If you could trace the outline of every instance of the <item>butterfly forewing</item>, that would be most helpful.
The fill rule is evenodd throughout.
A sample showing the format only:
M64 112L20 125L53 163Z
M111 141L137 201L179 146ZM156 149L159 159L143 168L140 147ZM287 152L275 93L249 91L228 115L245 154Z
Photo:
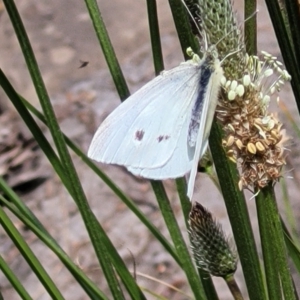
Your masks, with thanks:
M199 160L206 150L208 143L208 137L215 109L223 71L213 46L206 53L201 61L191 60L169 71L164 72L151 81L130 97L110 114L97 130L88 152L89 157L102 162L123 165L132 173L151 179L160 179L177 178L190 172L187 195L191 200Z
M89 157L102 162L124 165L135 174L142 175L144 168L146 173L145 177L156 179L171 178L181 176L189 171L189 150L187 144L187 134L189 119L191 116L191 110L198 93L199 69L201 64L196 64L189 62L181 65L169 71L164 72L144 86L113 111L101 125L97 131L94 137L88 152ZM153 173L152 175L150 170L163 168L168 165L168 161L178 161L182 160L181 167L174 170L163 169L163 171ZM160 173L160 177L156 177L156 173Z

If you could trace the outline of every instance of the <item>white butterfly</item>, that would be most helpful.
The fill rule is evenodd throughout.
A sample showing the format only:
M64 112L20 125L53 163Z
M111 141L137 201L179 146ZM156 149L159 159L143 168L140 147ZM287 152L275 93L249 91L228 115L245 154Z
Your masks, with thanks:
M123 165L131 172L136 175L151 179L160 180L181 177L190 172L187 195L191 201L198 167L198 162L205 152L208 145L208 138L217 102L223 71L217 55L216 48L212 46L206 52L201 60L194 53L193 58L168 71L163 72L132 95L109 115L100 126L94 136L88 151L88 156L93 159L105 163Z

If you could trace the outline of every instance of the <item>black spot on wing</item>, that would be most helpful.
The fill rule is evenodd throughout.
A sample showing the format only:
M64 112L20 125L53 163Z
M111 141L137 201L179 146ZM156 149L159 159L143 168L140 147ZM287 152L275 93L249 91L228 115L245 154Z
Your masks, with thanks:
M171 137L168 135L160 135L157 139L157 140L159 143L163 141L164 139L165 141L169 139Z
M135 139L139 141L141 141L143 139L145 131L144 133L144 130L137 130L135 133Z

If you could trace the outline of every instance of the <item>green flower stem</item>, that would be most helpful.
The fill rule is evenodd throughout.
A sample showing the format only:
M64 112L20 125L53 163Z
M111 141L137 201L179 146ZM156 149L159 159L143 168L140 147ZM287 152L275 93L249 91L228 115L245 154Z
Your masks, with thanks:
M186 181L184 177L182 177L176 179L176 185L179 197L181 204L182 209L186 225L187 228L189 228L188 219L189 221L189 214L191 210L191 203L188 197L187 196L187 186Z
M186 228L189 228L188 219L189 221L189 214L191 210L191 203L188 198L186 194L187 188L186 181L184 177L176 179L177 192L178 190L179 197L181 204L186 225ZM206 295L209 300L217 300L218 298L212 279L209 273L206 272L198 268L198 273L200 278Z
M203 286L199 280L196 270L194 266L187 248L179 228L168 198L165 191L164 187L160 181L151 181L152 187L155 193L158 203L166 224L171 237L176 249L178 255L181 261L181 266L185 273L191 288L193 292L196 299L207 299L204 292Z
M236 166L229 162L223 149L221 141L222 137L221 130L215 121L213 123L209 140L210 146L223 195L231 224L243 271L250 299L261 300L267 299L266 296L257 252L248 212L243 194L238 190L238 176Z
M208 300L219 300L219 298L213 282L211 275L207 272L198 268L198 273L202 283L206 296Z
M296 299L293 283L289 270L287 258L287 253L285 245L283 231L272 184L271 183L266 188L262 189L256 198L257 208L263 254L265 267L267 286L268 286L269 298L273 300L281 299L281 293L283 294L285 299L291 300Z
M124 77L117 59L109 37L104 23L96 0L85 0L86 5L96 33L104 55L109 69L118 92L121 100L125 100L129 96L129 91Z
M14 289L19 295L21 299L26 300L31 300L34 298L31 298L31 297L23 286L13 272L6 263L2 256L0 254L0 269L5 276L11 284ZM0 290L0 299L3 299L3 297Z
M280 279L278 271L276 250L273 244L273 236L271 231L270 220L266 215L270 213L266 211L267 201L264 196L262 191L256 198L257 211L262 248L266 278L266 281L268 290L269 298L274 300L278 299L282 299L280 283Z
M1 206L0 207L0 223L12 241L16 246L29 265L31 269L36 275L41 283L45 288L49 294L53 299L62 300L64 299L62 295L56 286L39 261L34 254L21 235L15 227Z
M244 299L235 279L233 275L231 275L224 278L224 279L233 296L234 300L242 300Z
M249 55L256 55L257 51L257 25L256 27L257 19L257 13L250 18L250 19L245 22L245 25L244 34L246 38L246 45L247 49L246 50ZM245 20L251 16L256 10L257 5L256 0L245 0L244 3L245 8L244 12L244 16Z
M280 285L279 278L276 267L274 264L275 258L272 254L273 254L274 249L267 241L270 241L270 234L268 237L268 224L264 224L262 220L265 220L265 211L261 210L257 207L260 213L258 213L260 221L260 237L266 241L262 243L264 257L266 277L269 299L281 299ZM256 39L257 33L256 14L253 19L246 22L245 27L245 35L247 38L247 53L250 55L256 55L257 51L257 41ZM250 15L256 8L256 0L245 0L245 17ZM265 199L261 199L261 203Z

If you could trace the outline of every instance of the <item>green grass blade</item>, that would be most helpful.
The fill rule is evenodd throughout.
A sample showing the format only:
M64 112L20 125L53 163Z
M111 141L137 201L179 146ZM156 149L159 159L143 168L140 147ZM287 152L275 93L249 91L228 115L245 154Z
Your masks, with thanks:
M298 240L297 244L299 245L299 241L297 229L297 221L294 215L293 209L289 197L287 184L285 179L283 176L280 181L281 191L282 189L282 195L284 206L285 213L287 222L289 226L294 242L297 238Z
M182 209L186 225L186 228L190 227L189 226L188 224L189 214L191 210L191 203L188 197L187 196L187 186L186 181L184 177L176 179L176 185L179 197L181 204Z
M86 5L96 33L108 66L121 100L125 100L129 95L129 91L125 80L117 59L113 48L110 41L105 25L101 16L99 8L97 4L96 0L85 0Z
M284 236L285 242L289 255L290 259L291 258L298 273L299 275L300 273L300 251L296 244L293 240L291 236L286 227L286 226L282 219L281 222L284 233Z
M199 53L199 44L191 33L191 28L188 19L188 17L186 9L183 5L181 0L169 0L169 3L172 13L176 29L179 39L181 46L182 52L186 60L191 58L187 55L186 51L188 47L191 47L195 53Z
M151 42L153 58L154 66L156 75L158 75L164 68L162 52L160 38L158 19L157 12L156 0L147 0L147 5L148 19L150 31Z
M117 187L111 179L96 166L94 162L93 162L83 153L81 149L74 144L67 136L64 136L65 140L68 145L74 152L76 154L99 176L123 202L145 225L156 238L165 248L171 255L180 266L180 262L178 256L175 251L174 248L166 239L160 232L149 220L139 209L132 200L127 197L121 190L121 189ZM42 113L41 113L26 100L23 98L21 98L22 101L31 112L37 117L45 124L47 125L46 121Z
M69 182L70 192L76 202L88 232L99 262L106 277L109 286L115 298L122 298L122 294L115 276L114 271L109 261L105 256L106 250L105 245L102 241L103 235L104 232L94 216L90 208L82 188L80 181L78 177L57 121L52 106L37 65L35 57L24 27L16 7L12 1L5 1L4 3L12 22L29 70L32 79L42 107L52 136L60 157L63 168ZM140 295L141 292L136 285Z
M136 288L136 284L131 275L127 269L124 263L116 251L116 250L108 238L106 237L105 232L102 232L103 238L106 245L111 258L114 263L115 267L121 278L124 284L129 291L130 294L132 294L133 299L143 299L143 296L139 294L139 290L140 289ZM38 230L43 231L30 220L31 219L24 216L26 215L22 214L20 215L24 218L26 218L23 223L27 222L29 227L33 227L32 224L34 224L34 231L38 236L38 232L40 234ZM65 258L63 254L59 248L57 247L52 250L57 252L54 252L60 254L60 258ZM67 268L70 268L74 270L75 270L72 265ZM46 239L45 244L50 243ZM10 195L12 195L14 191L11 191ZM8 203L6 203L9 208L11 208ZM0 182L0 186L2 189L1 180ZM5 191L10 188L6 187ZM12 198L12 202L16 200ZM47 238L51 238L52 237L47 236ZM56 243L56 242L52 240L52 242ZM53 247L52 243L51 246Z
M82 270L78 268L76 264L74 264L67 254L63 251L57 243L46 231L41 229L28 215L21 212L12 204L20 201L14 197L9 197L10 201L6 200L3 196L0 195L1 202L28 227L31 231L35 233L39 239L45 243L58 257L64 264L77 281L83 288L92 299L107 299L105 296L90 279L86 276ZM1 190L4 184L0 184Z
M298 65L299 67L300 63L300 19L299 2L296 0L285 0L285 6L287 14L287 18L289 21L289 29L291 33L291 37L290 41L292 42L294 47L293 48Z
M26 290L20 282L16 276L13 272L9 267L1 255L0 256L0 269L11 284L16 292L18 293L21 298L21 299L28 300L32 300L32 299ZM1 300L1 296L0 298Z
M52 148L50 144L45 137L43 133L36 123L32 116L29 113L26 108L20 100L18 95L9 82L6 77L2 70L0 68L0 84L9 99L15 107L18 112L21 116L26 125L30 130L41 148L47 157L53 167L55 171L61 179L68 190L70 191L69 183L66 177L62 166L60 161L55 152Z
M292 77L291 83L294 94L298 108L299 113L300 111L300 84L299 86L300 78L300 67L297 63L297 61L294 56L293 47L290 43L288 32L283 18L280 6L277 0L276 1L272 0L266 0L266 2L271 20L273 25L278 42L287 70Z
M38 278L41 283L45 288L49 294L53 299L62 300L64 299L62 295L58 289L41 264L22 237L0 205L0 223L20 252Z

